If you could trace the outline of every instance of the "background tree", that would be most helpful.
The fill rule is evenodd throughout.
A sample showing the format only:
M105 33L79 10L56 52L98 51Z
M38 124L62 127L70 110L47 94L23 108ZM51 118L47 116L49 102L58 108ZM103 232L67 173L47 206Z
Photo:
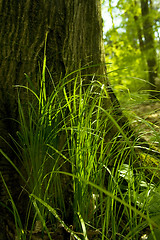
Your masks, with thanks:
M154 41L153 23L151 13L151 5L149 10L149 4L147 0L141 0L141 8L143 27L143 32L145 40L145 46L144 50L146 54L147 60L148 70L150 87L151 91L151 96L153 96L155 95L156 85L155 87L156 81L157 76L158 78L157 70L157 66L156 51Z

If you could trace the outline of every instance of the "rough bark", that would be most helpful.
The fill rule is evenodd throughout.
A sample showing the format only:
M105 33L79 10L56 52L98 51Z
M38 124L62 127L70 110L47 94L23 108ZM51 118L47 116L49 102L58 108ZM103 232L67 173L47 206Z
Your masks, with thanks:
M66 69L67 73L79 68L103 63L102 40L102 28L101 7L99 1L90 1L86 2L82 0L78 0L72 1L68 0L70 1L66 1L67 8L68 10L66 16L67 25L66 36L64 44L63 54L64 58L64 62ZM102 67L98 66L98 67L90 69L86 69L88 73L93 73L97 72L103 74L104 70L104 66Z
M16 89L12 86L19 84L26 85L27 83L24 73L26 73L31 79L35 86L37 87L40 75L39 66L43 60L43 51L46 33L48 33L47 48L47 66L53 77L56 84L61 76L79 68L102 63L102 26L100 1L92 0L87 2L82 0L62 0L46 1L40 0L14 1L5 0L7 1L1 1L0 10L1 19L0 26L0 85L0 99L1 103L0 118L0 133L3 137L6 128L7 133L9 128L11 133L14 131L13 122L12 123L4 121L5 118L17 118L16 95ZM103 73L104 68L98 66L97 68L91 68L86 71L89 73ZM52 85L51 80L48 78L47 84L51 87Z

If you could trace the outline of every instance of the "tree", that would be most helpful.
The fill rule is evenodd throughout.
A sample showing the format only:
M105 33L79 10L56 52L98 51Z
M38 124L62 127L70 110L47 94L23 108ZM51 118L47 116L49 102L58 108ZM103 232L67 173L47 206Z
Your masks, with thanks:
M155 90L156 90L156 79L158 76L157 58L156 53L155 43L155 39L153 27L153 16L152 9L149 5L148 1L145 1L141 0L141 16L138 16L136 12L137 6L138 5L136 1L135 0L134 17L135 21L137 30L137 34L139 42L140 49L143 57L145 56L147 64L148 70L148 78L150 85L149 89L150 87L151 93L150 91L150 96L155 97L157 94ZM144 35L144 39L143 41L143 37Z
M149 9L149 5L148 0L141 0L141 8L143 27L143 32L145 40L144 49L144 51L146 55L148 68L149 80L151 92L150 93L151 96L155 96L156 95L155 88L156 90L155 81L158 75L157 72L157 63L155 46L154 39L153 22L151 16L151 12L150 14L151 9Z
M45 41L47 35L47 44L46 48L47 64L49 71L53 77L55 86L61 77L77 69L88 66L87 74L104 74L104 64L102 40L102 30L101 7L100 1L94 0L85 1L79 0L63 0L43 1L45 0L36 1L26 0L28 1L18 0L14 1L2 0L0 4L0 13L1 17L0 26L0 47L1 51L0 62L0 102L1 106L0 113L0 144L2 151L6 153L16 165L17 159L12 150L12 144L10 136L16 139L16 133L18 126L15 120L18 120L17 99L17 94L15 86L19 84L26 85L27 81L24 73L29 76L35 88L38 88L40 76L39 66L42 66ZM20 187L17 183L18 176L15 171L2 155L1 158L0 169L7 184L12 190L13 198L17 200L17 193L19 195ZM5 226L6 212L1 206L0 229L0 238L5 240ZM0 200L7 205L8 197L4 185L1 190ZM46 81L48 93L52 90L52 83L49 76ZM24 107L27 94L19 92ZM18 190L13 190L16 185ZM93 64L95 67L90 68Z

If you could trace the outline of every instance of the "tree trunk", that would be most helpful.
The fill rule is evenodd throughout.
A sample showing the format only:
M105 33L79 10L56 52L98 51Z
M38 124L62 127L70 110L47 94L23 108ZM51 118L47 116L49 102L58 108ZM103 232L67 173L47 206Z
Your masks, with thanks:
M139 44L142 56L144 55L144 43L143 39L142 35L143 36L141 24L139 16L137 14L137 5L138 5L136 0L135 0L133 5L132 6L134 10L133 9L133 14L136 26L137 34L139 42Z
M63 57L66 70L67 73L79 68L104 63L104 58L102 50L102 28L101 7L100 2L95 0L86 2L84 1L75 0L75 1L70 0L65 2L68 10L66 14L67 27L66 34L65 43L64 41ZM104 74L104 65L100 66L91 69L87 69L87 73L95 73Z
M1 17L0 26L0 103L1 107L0 112L0 147L16 164L16 157L7 142L12 146L10 139L11 134L15 139L18 126L15 120L18 120L17 95L14 85L27 85L27 81L24 72L28 75L36 88L38 87L41 73L38 66L42 66L45 40L47 34L47 66L54 80L54 84L58 83L59 79L72 71L85 67L89 67L83 74L104 74L104 60L102 42L102 29L101 6L100 1L94 0L54 0L50 1L38 0L2 0L0 3L0 15ZM10 188L14 189L14 178L16 182L17 176L14 177L13 170L10 165L1 155L0 170ZM6 212L2 208L0 211L0 239L5 239L5 225L4 220ZM5 188L1 186L0 201L7 203L8 199ZM48 76L46 81L48 92L52 91L53 84ZM24 106L27 96L23 90L21 97ZM13 196L16 200L16 194L13 190ZM90 66L97 65L93 67Z
M102 42L102 29L101 8L100 3L95 0L91 0L86 2L79 0L61 0L45 1L41 0L37 2L36 0L18 1L1 1L0 10L1 17L0 28L0 45L1 49L0 64L0 99L1 103L0 120L0 134L4 136L5 131L14 132L13 121L7 123L5 118L17 118L17 108L16 102L17 97L15 89L13 86L19 84L26 85L27 83L24 73L28 75L36 87L39 83L40 76L39 67L39 63L41 64L43 60L43 53L45 37L48 32L47 49L47 66L56 84L59 81L60 77L82 67L90 66L103 63ZM104 71L104 66L87 69L87 73L97 73L102 74ZM49 89L53 86L49 77L47 82Z
M144 49L144 50L147 60L149 81L150 85L150 95L151 97L155 97L157 94L155 90L156 90L155 81L158 75L157 74L157 67L156 56L156 52L154 44L154 36L152 19L151 18L149 9L148 0L141 0L141 10L142 14L143 32L145 40Z

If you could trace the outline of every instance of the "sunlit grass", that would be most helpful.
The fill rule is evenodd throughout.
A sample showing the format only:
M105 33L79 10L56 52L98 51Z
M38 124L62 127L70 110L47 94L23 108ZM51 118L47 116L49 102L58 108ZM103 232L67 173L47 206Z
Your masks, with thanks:
M38 93L28 87L18 86L32 96L33 101L28 101L24 110L23 103L18 97L18 105L20 120L19 122L20 128L18 132L19 141L14 141L17 149L17 154L23 165L23 173L19 170L18 166L14 166L24 182L23 191L27 191L30 198L33 213L30 217L28 212L28 219L33 216L32 232L30 228L30 237L34 229L35 222L39 220L42 224L41 232L47 234L51 240L52 238L48 225L50 224L54 229L57 222L75 239L90 239L91 237L95 239L140 239L140 237L148 225L150 229L158 227L159 222L151 217L150 210L152 201L150 197L151 192L153 197L156 186L153 181L153 177L149 178L145 176L144 172L153 167L139 164L140 158L136 150L138 145L136 137L132 142L129 135L125 131L126 128L120 126L112 108L110 105L103 105L107 98L107 94L101 83L97 80L92 80L90 84L86 86L85 81L78 71L76 72L77 76L72 78L71 74L60 80L59 85L53 88L52 93L47 97L45 82L45 60L44 62L40 91ZM19 239L25 239L25 230L28 226L22 226L17 210L18 206L15 204L4 180L3 181L12 204L16 227L22 229L19 233ZM72 226L69 227L68 219L72 221ZM72 86L71 91L68 91L68 85ZM3 153L7 160L12 162L7 156Z

